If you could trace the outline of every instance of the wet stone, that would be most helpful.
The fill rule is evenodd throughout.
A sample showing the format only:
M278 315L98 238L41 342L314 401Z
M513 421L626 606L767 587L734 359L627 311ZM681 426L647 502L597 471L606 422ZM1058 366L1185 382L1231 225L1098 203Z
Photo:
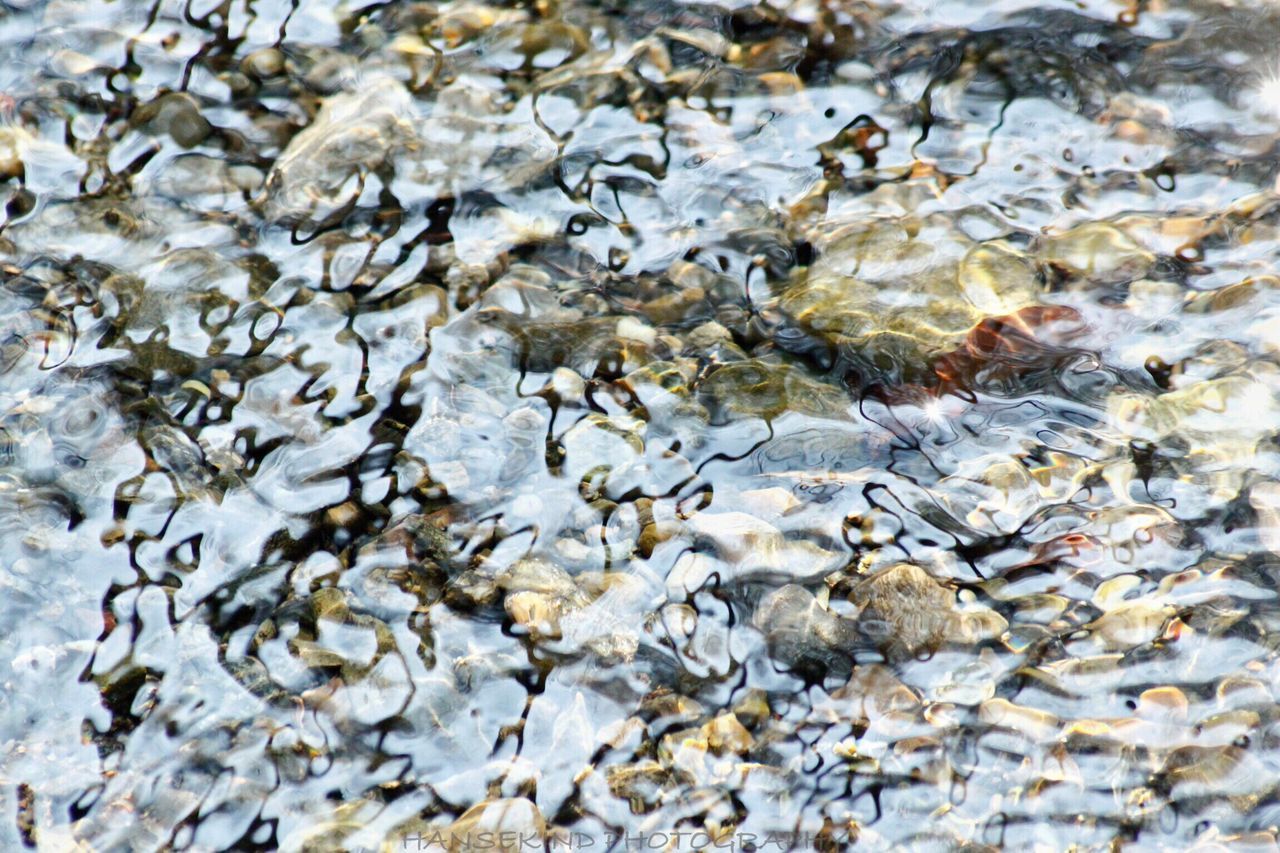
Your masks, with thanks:
M884 651L889 658L914 657L931 654L947 643L974 643L995 638L1005 629L1005 619L985 608L968 611L958 608L955 593L919 567L909 564L898 564L881 570L855 584L849 594L850 600L858 609L857 622L859 631Z
M755 624L764 635L772 655L784 664L803 670L816 667L818 676L825 675L827 671L851 668L852 653L856 638L856 630L852 623L831 612L811 593L798 585L787 585L770 594L762 600L753 618Z
M408 92L396 80L382 79L363 85L359 91L334 95L323 103L313 122L295 136L276 161L267 182L267 209L269 217L277 221L318 224L343 205L355 201L361 184L395 152L410 144L413 132L407 118L411 102Z

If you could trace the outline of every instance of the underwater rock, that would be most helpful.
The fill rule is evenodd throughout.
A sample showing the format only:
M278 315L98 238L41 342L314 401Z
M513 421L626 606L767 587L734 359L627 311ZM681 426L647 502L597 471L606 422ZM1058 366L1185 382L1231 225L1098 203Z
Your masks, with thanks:
M358 199L369 176L389 163L395 154L412 146L414 135L409 119L412 103L411 96L401 83L387 77L363 82L358 91L333 95L323 102L314 120L294 137L276 161L267 179L264 215L270 221L292 226L316 227Z
M1007 627L1006 620L988 608L960 608L953 591L917 566L903 563L887 567L855 583L848 597L858 609L856 619L858 631L878 646L892 660L930 655L946 643L974 644L998 637Z
M482 845L508 853L514 853L531 845L540 845L545 842L548 830L546 820L533 802L525 798L518 797L487 800L471 807L454 821L444 833L448 840L448 851L477 849Z
M713 423L723 423L741 418L754 417L769 421L786 412L800 412L818 417L839 418L845 415L851 404L847 396L840 388L810 378L804 371L790 365L769 363L754 359L728 364L717 369L698 385L699 396L713 417Z
M1263 545L1274 554L1280 555L1280 484L1272 482L1262 482L1254 485L1250 491L1249 500L1259 520L1258 533Z
M909 220L878 219L866 224L849 225L827 224L814 241L819 257L812 266L797 271L777 299L778 310L807 337L787 344L789 348L818 347L853 366L882 372L891 377L909 376L936 356L958 347L970 329L985 317L1008 314L1034 303L1040 289L1031 260L999 241L974 245L940 227Z
M740 512L701 512L688 519L684 526L698 541L706 543L730 569L722 581L779 580L805 582L819 579L844 565L847 559L843 554L823 549L807 539L788 539L775 527L753 516Z
M1185 449L1171 462L1175 470L1200 479L1205 497L1218 506L1237 497L1246 480L1247 460L1253 458L1272 433L1268 426L1280 415L1280 369L1267 362L1256 362L1217 378L1189 382L1156 397L1128 392L1116 393L1108 403L1109 414L1118 428L1128 437L1164 447L1175 443Z
M1154 262L1154 255L1140 247L1132 238L1114 226L1100 221L1079 225L1044 239L1041 248L1041 257L1051 264L1059 265L1073 275L1086 277L1092 280L1108 282L1143 278Z
M787 666L814 677L822 678L829 672L836 674L851 671L858 633L853 624L828 610L812 593L797 584L787 584L762 599L753 616L754 625L763 633L771 655Z
M200 144L212 132L212 126L201 113L199 102L186 93L168 93L134 111L132 120L153 132L167 134L183 148L192 148Z

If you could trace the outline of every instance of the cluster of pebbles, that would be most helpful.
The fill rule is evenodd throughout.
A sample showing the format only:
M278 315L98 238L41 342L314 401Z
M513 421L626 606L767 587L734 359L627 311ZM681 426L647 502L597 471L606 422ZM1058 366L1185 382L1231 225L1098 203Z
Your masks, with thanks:
M98 849L465 849L582 844L653 849L814 847L1275 849L1280 821L1280 598L1280 304L1276 86L1248 76L1280 39L1280 13L1260 5L1196 2L1030 15L985 4L874 4L537 3L196 5L35 2L0 18L0 41L27 57L29 72L0 76L0 632L1 846Z

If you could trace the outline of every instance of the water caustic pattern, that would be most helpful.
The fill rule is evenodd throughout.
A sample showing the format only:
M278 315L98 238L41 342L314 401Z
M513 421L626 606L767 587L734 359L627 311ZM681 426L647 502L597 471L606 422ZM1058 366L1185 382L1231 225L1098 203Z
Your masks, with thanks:
M1280 817L1280 195L1280 7L1268 2L927 2L668 3L40 2L3 3L0 35L0 847L7 849L527 849L532 846L665 847L932 849L1274 849Z

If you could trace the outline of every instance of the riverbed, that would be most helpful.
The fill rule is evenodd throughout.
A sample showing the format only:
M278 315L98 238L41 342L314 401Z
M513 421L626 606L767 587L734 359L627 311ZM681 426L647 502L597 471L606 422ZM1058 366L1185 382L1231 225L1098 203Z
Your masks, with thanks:
M5 850L814 849L1275 849L1280 816L1280 444L1280 6L1261 0L620 2L429 3L28 1L0 3L0 844Z

